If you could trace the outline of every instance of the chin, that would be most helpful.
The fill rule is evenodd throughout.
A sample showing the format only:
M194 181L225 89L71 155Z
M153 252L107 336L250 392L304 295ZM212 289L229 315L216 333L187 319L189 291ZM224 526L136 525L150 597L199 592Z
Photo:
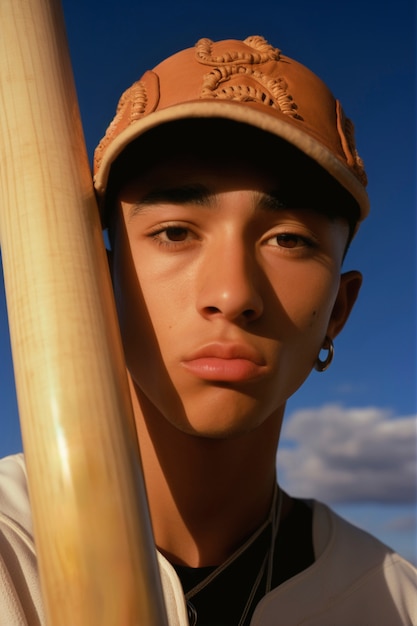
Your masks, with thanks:
M244 436L256 429L257 426L237 424L225 425L216 423L211 425L197 425L193 428L192 424L188 424L183 430L184 433L190 436L202 439L217 440L230 440Z
M160 435L164 432L166 437L174 436L175 431L196 438L212 440L228 440L238 438L257 431L261 426L271 418L281 420L285 403L281 407L275 398L271 398L268 404L265 399L273 394L268 394L266 389L259 390L251 395L246 391L240 390L223 385L205 385L183 393L172 385L161 388L148 395L145 390L136 385L136 393L145 419L150 418L150 422Z
M271 417L271 412L262 410L252 398L250 398L249 406L242 407L242 402L237 402L228 410L224 403L210 409L206 405L204 411L185 411L186 416L186 420L181 423L175 423L174 426L185 434L200 438L216 440L228 440L238 438L252 433L257 430ZM272 414L275 415L275 410Z

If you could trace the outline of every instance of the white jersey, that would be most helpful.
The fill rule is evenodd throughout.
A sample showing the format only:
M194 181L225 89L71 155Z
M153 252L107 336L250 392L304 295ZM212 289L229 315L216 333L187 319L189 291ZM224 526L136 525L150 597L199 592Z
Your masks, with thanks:
M417 570L409 563L366 532L360 530L338 516L322 503L313 502L313 541L315 560L312 565L267 594L257 605L250 626L417 626ZM22 453L0 460L0 626L40 626L45 624L38 574L24 459ZM181 584L174 569L166 559L158 553L158 559L170 626L188 626L187 610Z

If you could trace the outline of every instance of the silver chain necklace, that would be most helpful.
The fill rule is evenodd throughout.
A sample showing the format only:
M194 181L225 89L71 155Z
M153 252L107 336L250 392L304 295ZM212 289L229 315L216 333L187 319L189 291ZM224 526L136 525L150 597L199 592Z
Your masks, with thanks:
M275 483L275 487L270 511L267 519L248 539L243 545L238 548L235 552L204 579L185 594L190 615L190 626L195 626L197 623L197 612L194 606L188 601L205 588L247 550L251 546L267 527L271 524L271 542L260 567L239 621L238 626L243 626L265 573L267 571L265 590L265 594L271 591L273 566L274 549L279 527L283 499L282 492Z

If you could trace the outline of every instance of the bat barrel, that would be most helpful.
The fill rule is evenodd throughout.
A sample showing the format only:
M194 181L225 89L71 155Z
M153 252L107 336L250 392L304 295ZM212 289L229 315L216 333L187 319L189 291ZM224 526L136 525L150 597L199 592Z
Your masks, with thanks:
M98 214L78 108L61 7L55 0L0 0L0 231L6 293L17 393L42 588L48 625L70 626L117 625L163 626L167 623L135 433L120 338Z

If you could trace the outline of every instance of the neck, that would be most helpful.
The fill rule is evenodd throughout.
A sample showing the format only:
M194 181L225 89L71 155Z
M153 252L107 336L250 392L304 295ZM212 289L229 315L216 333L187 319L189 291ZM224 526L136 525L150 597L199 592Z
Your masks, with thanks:
M196 567L220 564L232 554L268 516L276 480L275 461L283 410L278 414L274 414L252 432L226 439L209 439L183 433L169 424L167 420L135 390L133 401L144 474L155 540L160 551L172 562Z

